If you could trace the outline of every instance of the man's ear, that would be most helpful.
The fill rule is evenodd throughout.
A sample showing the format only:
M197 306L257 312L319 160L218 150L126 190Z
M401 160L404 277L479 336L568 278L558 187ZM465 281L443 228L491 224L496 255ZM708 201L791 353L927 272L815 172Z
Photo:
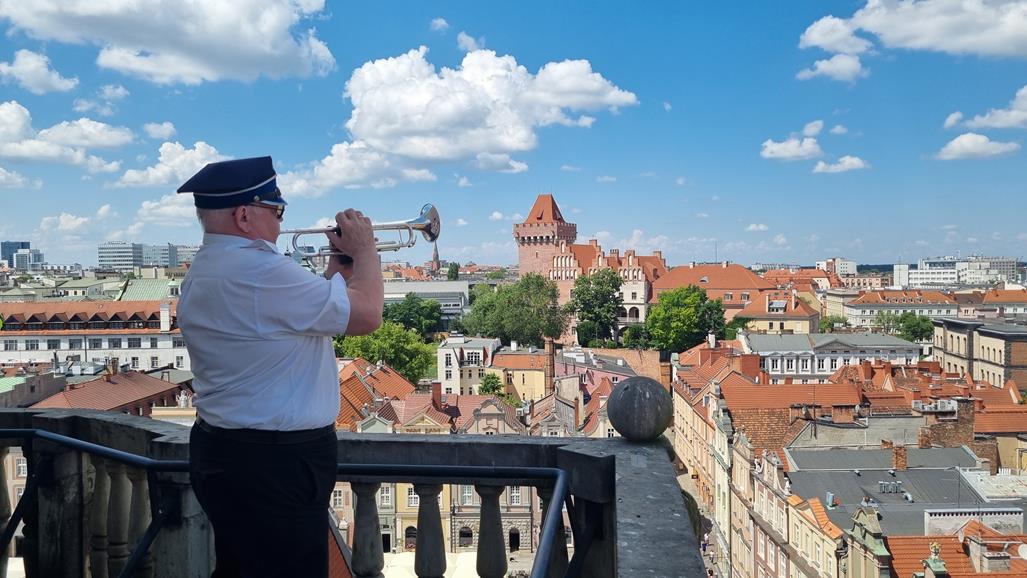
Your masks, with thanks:
M249 221L248 208L244 205L243 205L236 208L233 212L233 216L235 224L238 229L248 233L252 229Z

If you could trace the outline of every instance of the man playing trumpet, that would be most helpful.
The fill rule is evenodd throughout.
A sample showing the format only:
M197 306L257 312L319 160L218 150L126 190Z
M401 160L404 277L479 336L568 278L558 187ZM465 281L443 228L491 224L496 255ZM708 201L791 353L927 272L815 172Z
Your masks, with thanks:
M183 283L176 314L192 361L197 419L190 436L191 482L198 500L214 526L216 558L215 577L254 576L323 576L327 575L328 501L336 482L337 445L334 424L341 403L332 338L336 334L360 335L372 332L381 324L384 298L380 264L370 220L352 208L335 215L339 231L327 233L329 243L339 252L352 257L352 266L332 257L323 278L313 274L279 252L276 244L286 204L278 188L270 156L210 163L177 190L193 194L204 241Z

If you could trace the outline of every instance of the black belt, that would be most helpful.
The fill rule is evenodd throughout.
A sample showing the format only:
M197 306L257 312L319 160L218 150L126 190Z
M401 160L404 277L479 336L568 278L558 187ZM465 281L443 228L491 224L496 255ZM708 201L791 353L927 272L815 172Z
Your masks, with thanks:
M334 432L334 426L330 425L315 429L280 431L276 430L245 429L247 428L232 429L217 427L210 424L198 417L195 426L207 433L227 440L245 443L249 443L279 445L304 443L314 441Z

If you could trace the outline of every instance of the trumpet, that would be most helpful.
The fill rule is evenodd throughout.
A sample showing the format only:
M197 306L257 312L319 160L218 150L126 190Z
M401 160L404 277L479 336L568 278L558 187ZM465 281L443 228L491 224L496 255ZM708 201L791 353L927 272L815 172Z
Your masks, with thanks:
M415 245L417 240L415 233L421 233L427 242L433 242L439 237L441 225L437 209L431 204L425 204L422 208L419 216L409 220L378 223L372 223L372 229L376 231L396 231L399 239L382 241L375 244L378 252L396 251L403 248L407 248ZM326 234L332 232L339 234L339 226L327 226L329 227L283 230L280 235L292 234L292 249L305 260L334 256L346 256L330 246L323 246L313 251L309 246L300 246L300 238L305 235Z

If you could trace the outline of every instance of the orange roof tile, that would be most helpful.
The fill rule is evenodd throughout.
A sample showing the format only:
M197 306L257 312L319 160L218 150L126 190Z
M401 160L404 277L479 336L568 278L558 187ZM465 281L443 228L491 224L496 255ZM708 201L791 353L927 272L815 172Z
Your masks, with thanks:
M130 371L111 375L108 382L104 375L68 388L31 406L33 408L72 408L106 410L110 411L119 410L133 405L152 396L163 394L173 394L182 389L179 385L138 372Z
M552 194L547 193L538 195L534 204L527 217L525 218L524 223L540 223L565 222Z
M800 384L778 385L756 384L735 373L720 382L722 395L727 402L728 408L733 412L740 409L787 409L794 404L804 403L808 404L815 403L823 407L842 406L855 406L861 402L861 393L858 387L847 384Z
M988 410L976 413L974 420L974 433L1027 433L1027 408L1020 406L1013 408L998 410Z
M543 353L497 353L493 356L492 363L492 367L497 367L512 370L527 370L532 369L543 370L545 365L546 355Z
M991 289L983 294L983 302L988 304L1027 303L1027 289L1007 290Z
M737 264L729 263L719 264L702 264L678 266L673 268L665 275L654 283L654 289L664 290L694 285L704 289L725 290L755 290L774 289L775 285L757 275L749 269Z

